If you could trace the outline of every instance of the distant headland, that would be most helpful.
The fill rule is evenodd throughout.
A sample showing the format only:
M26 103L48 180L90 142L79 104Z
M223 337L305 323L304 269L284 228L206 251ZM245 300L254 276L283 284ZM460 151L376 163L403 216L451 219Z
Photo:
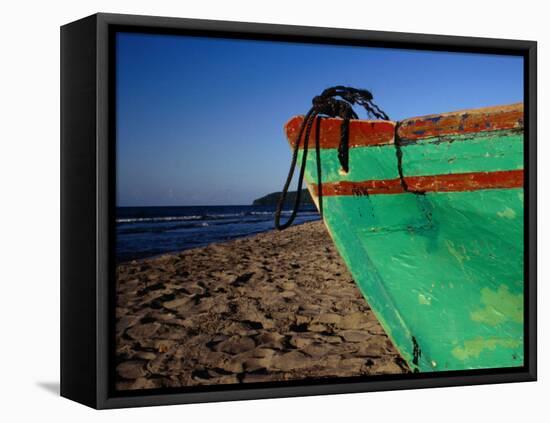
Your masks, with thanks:
M266 195L253 201L252 205L257 206L276 206L278 202L282 192L275 192ZM303 205L314 205L313 201L307 189L303 189L301 193L300 204ZM287 194L284 205L289 207L293 206L296 199L297 191L292 191Z

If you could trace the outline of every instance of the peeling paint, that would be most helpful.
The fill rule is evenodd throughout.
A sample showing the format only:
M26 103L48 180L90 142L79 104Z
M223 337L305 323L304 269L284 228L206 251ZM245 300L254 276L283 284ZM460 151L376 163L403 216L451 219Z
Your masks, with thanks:
M418 296L418 300L419 304L424 305L431 305L431 298L422 294L419 294Z
M502 218L513 219L516 217L516 214L514 210L508 207L505 207L505 209L499 212L497 212L497 215Z
M510 338L485 338L479 337L477 338L465 341L463 346L455 347L452 351L453 355L460 360L465 360L477 357L479 357L482 352L487 351L495 351L498 346L510 349L519 347L523 341Z
M458 261L461 266L463 266L464 262L468 260L469 260L469 258L466 253L465 247L461 245L458 249L455 245L453 241L449 240L445 240L445 243L450 254Z
M481 290L481 303L485 306L471 313L472 320L488 324L494 326L510 320L517 323L523 323L523 317L524 313L523 304L523 294L519 294L515 295L509 292L508 286L504 285L500 285L498 290L492 290L486 287Z

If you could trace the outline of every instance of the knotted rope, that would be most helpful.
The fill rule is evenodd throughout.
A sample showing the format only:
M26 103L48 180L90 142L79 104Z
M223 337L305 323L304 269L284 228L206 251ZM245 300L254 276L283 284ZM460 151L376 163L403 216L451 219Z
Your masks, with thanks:
M323 217L321 169L320 146L320 125L323 117L342 118L343 120L340 131L340 141L338 149L338 158L344 172L349 172L349 120L359 118L353 108L354 104L361 106L366 110L368 117L385 120L389 120L388 115L372 102L373 96L368 90L342 86L336 86L324 90L320 95L313 98L312 106L305 116L300 127L293 151L290 169L277 205L275 216L275 227L280 230L285 229L291 225L297 214L300 205L303 180L306 164L309 140L313 123L316 122L315 135L316 165L317 173L317 192L320 216ZM302 159L298 181L297 193L293 209L289 219L281 225L280 218L290 184L293 178L302 136L304 140Z

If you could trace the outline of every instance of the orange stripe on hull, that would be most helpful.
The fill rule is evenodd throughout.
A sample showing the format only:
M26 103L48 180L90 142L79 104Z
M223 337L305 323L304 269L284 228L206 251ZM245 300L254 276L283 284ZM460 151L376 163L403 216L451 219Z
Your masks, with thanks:
M512 171L479 172L426 176L412 176L404 178L409 191L436 192L449 192L470 191L490 189L506 189L523 187L524 179L523 170L510 170ZM387 180L373 180L356 182L346 181L331 183L322 184L322 196L339 196L385 194L397 194L405 192L399 178ZM311 184L313 193L317 194L317 184Z

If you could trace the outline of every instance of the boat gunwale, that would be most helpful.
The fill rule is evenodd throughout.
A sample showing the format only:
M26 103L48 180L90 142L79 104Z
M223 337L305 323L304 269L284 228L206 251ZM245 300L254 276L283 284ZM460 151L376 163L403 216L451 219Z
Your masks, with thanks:
M448 137L507 131L522 132L524 128L524 106L522 102L506 105L485 107L476 109L467 109L451 112L414 117L399 121L350 119L349 142L349 148L394 145L397 136L399 144L404 146L414 144L425 139L436 138L443 142L450 142L455 140ZM321 117L320 149L337 148L340 142L340 129L343 119ZM301 114L289 119L283 127L291 147L295 147L297 134L304 118ZM308 144L312 147L316 134L316 125L312 125L312 132ZM301 139L299 148L303 150L303 143Z

